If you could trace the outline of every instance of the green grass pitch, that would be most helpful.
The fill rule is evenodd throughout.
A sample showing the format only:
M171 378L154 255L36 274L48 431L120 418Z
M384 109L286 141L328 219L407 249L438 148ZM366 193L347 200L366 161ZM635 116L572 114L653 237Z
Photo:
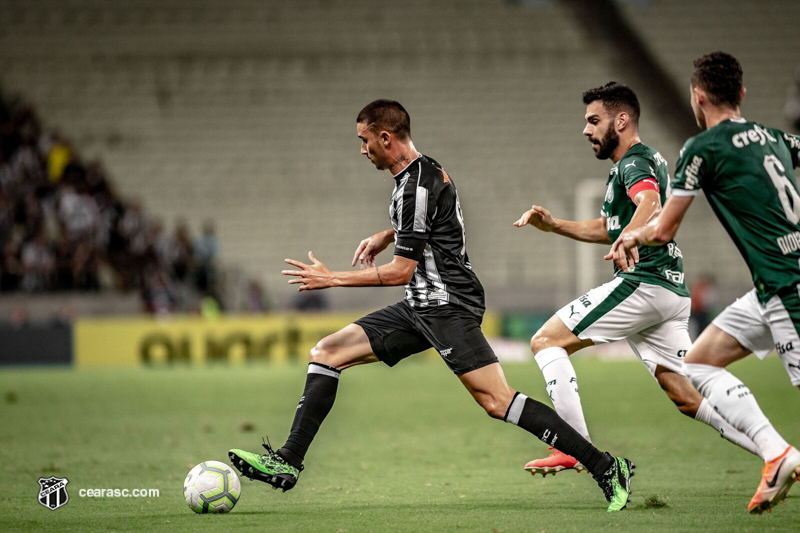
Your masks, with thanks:
M286 494L244 479L241 500L229 515L195 515L184 502L181 483L191 467L204 460L226 460L229 447L257 450L264 434L277 446L286 438L305 377L305 366L257 366L248 368L99 370L3 370L0 377L3 531L364 531L584 531L608 529L634 531L751 531L800 529L800 490L768 516L748 516L745 508L759 480L761 461L721 439L714 431L679 414L639 363L575 360L590 431L598 446L632 458L637 464L632 501L626 511L607 515L603 496L589 475L571 472L535 479L521 469L526 461L547 452L543 444L519 428L488 418L441 362L408 360L392 370L378 364L345 371L336 403L306 459L306 469L295 489ZM787 439L800 444L800 394L791 385L778 359L748 360L731 367L750 386L768 416ZM504 365L510 385L546 402L540 370L533 363ZM69 503L53 512L37 503L38 477L68 477ZM159 498L80 498L80 488L159 488Z

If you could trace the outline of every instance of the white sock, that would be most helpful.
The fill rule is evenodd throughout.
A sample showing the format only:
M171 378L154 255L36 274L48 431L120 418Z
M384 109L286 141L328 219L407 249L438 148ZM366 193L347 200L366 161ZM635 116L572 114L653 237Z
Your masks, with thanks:
M559 416L584 437L591 442L583 413L579 395L576 374L565 349L558 347L551 347L540 351L535 355L535 359L539 366L546 382L546 388L555 409Z
M693 385L714 407L721 417L752 440L760 452L760 456L767 462L781 455L789 445L774 428L761 410L747 386L725 369L709 365L684 363L683 368L686 375Z
M760 457L760 453L754 442L746 435L733 427L718 414L707 399L703 398L696 414L695 419L709 425L718 431L723 438Z

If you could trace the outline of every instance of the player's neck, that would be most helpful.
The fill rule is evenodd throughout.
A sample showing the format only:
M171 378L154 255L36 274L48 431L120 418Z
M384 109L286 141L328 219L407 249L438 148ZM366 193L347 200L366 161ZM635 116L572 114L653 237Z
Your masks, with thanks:
M399 148L398 153L391 158L391 164L389 169L392 175L396 175L406 167L414 160L420 156L419 152L415 149L413 142L410 141L406 144L404 144Z
M619 144L610 157L615 164L635 145L642 143L638 133L628 136L624 137L620 136L620 140Z
M724 121L734 119L741 119L742 117L740 108L738 105L736 108L724 107L709 106L704 109L706 128L709 129Z

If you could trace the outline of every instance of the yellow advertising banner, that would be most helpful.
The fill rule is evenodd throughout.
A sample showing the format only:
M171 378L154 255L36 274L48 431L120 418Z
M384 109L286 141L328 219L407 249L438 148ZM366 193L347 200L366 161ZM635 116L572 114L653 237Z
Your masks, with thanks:
M180 316L163 319L147 318L92 318L78 319L74 326L74 360L76 365L84 367L185 364L198 365L221 363L237 364L259 362L305 361L311 348L321 339L359 318L364 314L340 313L304 313L300 314L277 314L258 316L227 316L211 319L194 316ZM500 334L500 318L488 312L484 318L482 329L489 338Z

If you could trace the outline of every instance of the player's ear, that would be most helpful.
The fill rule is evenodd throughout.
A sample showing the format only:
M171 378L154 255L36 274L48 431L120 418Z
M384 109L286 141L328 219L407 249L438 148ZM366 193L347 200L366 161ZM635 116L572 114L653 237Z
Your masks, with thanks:
M691 88L694 94L695 98L695 99L698 105L703 105L705 102L705 94L699 86L695 86Z
M740 97L740 101L743 101L747 91L745 87L742 87Z
M382 143L384 147L388 146L391 140L391 135L389 132L385 131L381 131L379 135L380 142Z
M627 127L630 121L630 117L627 112L622 111L618 114L615 121L616 122L615 126L618 131L621 131Z

